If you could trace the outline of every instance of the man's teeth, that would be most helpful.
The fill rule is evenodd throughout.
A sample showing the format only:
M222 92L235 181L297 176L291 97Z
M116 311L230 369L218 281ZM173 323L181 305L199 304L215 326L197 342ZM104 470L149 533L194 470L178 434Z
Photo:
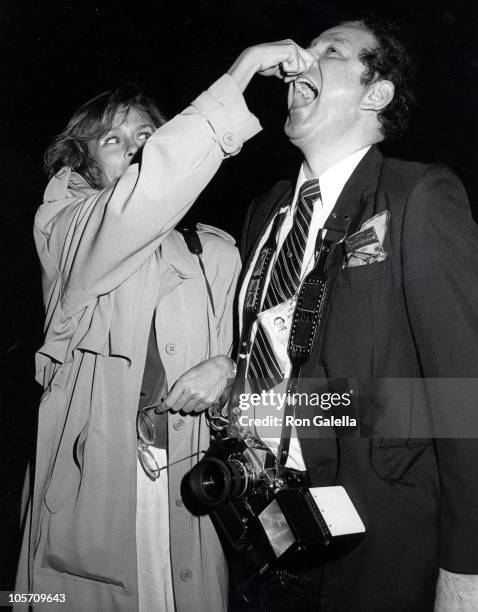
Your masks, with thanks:
M301 95L308 101L312 101L317 96L318 92L316 88L310 83L305 81L295 81L295 88L297 92Z

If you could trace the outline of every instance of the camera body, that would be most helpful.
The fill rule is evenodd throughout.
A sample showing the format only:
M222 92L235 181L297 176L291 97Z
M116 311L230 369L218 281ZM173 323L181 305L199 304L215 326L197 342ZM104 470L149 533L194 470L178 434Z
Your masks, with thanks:
M357 545L364 535L365 528L345 490L340 486L309 488L307 474L278 465L274 455L261 441L243 433L224 437L219 433L202 459L184 476L181 486L181 494L186 507L195 515L208 514L215 527L229 563L242 569L241 583L247 583L267 570L276 568L294 572L304 568L317 565L326 560L340 555Z

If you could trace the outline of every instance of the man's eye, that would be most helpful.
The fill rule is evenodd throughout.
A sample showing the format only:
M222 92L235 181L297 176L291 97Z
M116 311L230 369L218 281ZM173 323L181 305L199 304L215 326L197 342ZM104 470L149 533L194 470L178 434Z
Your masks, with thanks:
M338 49L337 48L333 46L329 46L328 48L327 46L326 53L329 54L335 54L339 53Z

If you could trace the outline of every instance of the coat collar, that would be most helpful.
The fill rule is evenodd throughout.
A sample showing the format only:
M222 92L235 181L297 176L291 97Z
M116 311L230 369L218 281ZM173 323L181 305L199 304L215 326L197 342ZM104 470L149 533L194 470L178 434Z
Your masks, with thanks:
M339 217L354 216L361 212L366 201L375 194L384 158L375 144L364 156L350 176L343 189L327 221L327 226L333 229L335 220ZM273 219L281 208L290 204L294 193L294 184L290 181L282 181L260 202L254 214L252 233L252 239L245 247L250 259L253 254L253 247L271 224ZM264 207L264 213L260 209Z
M200 276L201 272L197 258L189 250L181 234L173 229L168 235L161 245L161 256L167 266L178 276L183 279L188 278L195 278Z

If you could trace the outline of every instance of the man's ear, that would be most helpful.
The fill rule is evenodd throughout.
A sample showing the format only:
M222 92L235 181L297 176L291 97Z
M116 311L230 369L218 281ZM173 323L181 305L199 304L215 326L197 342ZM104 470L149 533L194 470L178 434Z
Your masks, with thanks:
M368 87L362 99L360 107L363 110L382 111L393 99L395 90L394 85L391 81L385 80L378 80L368 86Z

